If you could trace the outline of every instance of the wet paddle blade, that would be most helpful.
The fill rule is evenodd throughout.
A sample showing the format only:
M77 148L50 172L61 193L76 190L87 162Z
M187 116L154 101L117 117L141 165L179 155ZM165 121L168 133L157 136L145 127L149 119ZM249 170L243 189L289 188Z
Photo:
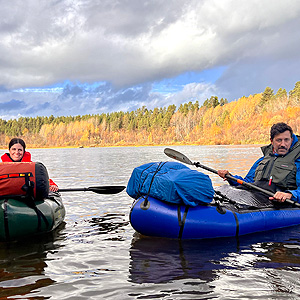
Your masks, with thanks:
M125 189L127 187L125 186L99 186L97 187L89 187L88 190L99 194L115 194L119 193Z
M164 151L165 154L169 157L177 160L190 165L194 165L195 164L191 162L190 159L183 154L173 149L167 148L165 148Z
M72 192L85 191L89 191L94 192L100 194L116 194L122 191L127 187L124 186L96 186L96 187L78 188L71 188L59 189L58 192Z

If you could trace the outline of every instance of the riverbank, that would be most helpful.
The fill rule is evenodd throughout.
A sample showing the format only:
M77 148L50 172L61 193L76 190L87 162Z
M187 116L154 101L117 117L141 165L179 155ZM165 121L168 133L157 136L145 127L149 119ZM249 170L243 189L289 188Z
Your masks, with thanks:
M26 148L29 149L70 149L91 148L112 148L133 147L161 147L182 146L255 146L259 147L261 146L269 143L267 140L266 143L254 143L246 144L248 143L240 144L242 143L220 144L210 144L200 143L177 143L155 144L121 144L123 145L117 144L98 145L86 146L75 146L77 145L69 146L40 146L28 144L26 144ZM0 146L0 150L7 150L7 145L6 147L2 146Z

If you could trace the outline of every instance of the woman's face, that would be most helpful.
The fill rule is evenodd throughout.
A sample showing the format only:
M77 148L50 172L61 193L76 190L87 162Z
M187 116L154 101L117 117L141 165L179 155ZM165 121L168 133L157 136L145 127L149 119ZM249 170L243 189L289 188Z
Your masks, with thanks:
M13 159L11 160L18 161L22 159L24 154L24 150L22 145L18 143L14 144L9 150L10 157Z

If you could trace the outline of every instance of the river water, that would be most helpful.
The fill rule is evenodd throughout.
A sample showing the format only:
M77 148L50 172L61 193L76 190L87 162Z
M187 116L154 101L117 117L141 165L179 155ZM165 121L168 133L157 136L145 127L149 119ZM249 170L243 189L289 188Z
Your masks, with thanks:
M90 192L64 192L63 198L67 213L64 224L52 234L42 237L6 244L0 244L0 299L300 299L300 226L235 238L185 241L149 238L142 237L135 233L129 222L129 213L132 200L124 191L115 195L101 195ZM164 147L120 147L114 148L48 149L30 149L34 161L40 161L45 164L52 179L62 188L95 186L102 185L126 185L134 167L150 162L171 160L163 154ZM191 160L216 169L225 168L236 174L244 176L251 165L260 155L260 149L256 146L177 146L173 148L188 156ZM222 180L213 174L203 171L210 176L215 186L223 184Z

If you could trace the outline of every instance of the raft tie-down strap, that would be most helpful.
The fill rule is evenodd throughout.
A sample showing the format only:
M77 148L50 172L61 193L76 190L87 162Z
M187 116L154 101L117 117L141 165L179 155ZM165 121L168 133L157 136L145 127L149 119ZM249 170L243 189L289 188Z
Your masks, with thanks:
M218 212L222 214L226 213L226 209L222 207L222 201L225 201L233 205L237 209L241 208L243 205L238 203L235 201L229 198L225 195L219 191L216 191L215 189L215 193L214 200L215 198L217 208L216 208ZM240 236L239 235L239 229L240 229L238 217L237 218L236 212L232 212L234 216L236 223L236 237Z
M4 217L4 225L6 240L8 241L10 240L8 219L8 212L7 214L8 204L7 206L8 199L5 199L4 202L4 211L3 209Z
M148 192L145 198L144 204L145 208L148 204L148 197L150 193L151 188L154 181L154 179L156 175L161 169L166 162L160 162L156 170L153 175L150 183ZM146 179L145 177L145 179L144 182Z
M236 237L240 236L239 235L239 221L237 216L235 212L233 212L234 217L236 222Z
M221 202L225 201L229 203L234 205L237 209L239 204L240 203L238 203L235 201L229 198L224 194L219 191L214 190L215 194L214 198L220 201Z
M25 197L27 201L25 201L26 204L35 211L36 214L38 219L38 224L37 231L40 232L41 230L41 220L43 219L47 228L49 227L49 223L47 219L44 214L40 211L36 205L34 197L34 182L30 181L29 175L27 174L25 174L25 184L22 188L26 193L26 197Z
M38 219L38 232L41 231L41 219L43 219L45 223L47 228L49 227L49 223L47 219L43 213L36 207L34 208L33 208L37 215Z
M181 208L179 204L177 208L178 216L178 222L180 227L179 234L178 238L181 239L182 237L184 227L188 211L189 207L190 206L186 206L185 208L185 211L184 211L182 219L181 218Z

